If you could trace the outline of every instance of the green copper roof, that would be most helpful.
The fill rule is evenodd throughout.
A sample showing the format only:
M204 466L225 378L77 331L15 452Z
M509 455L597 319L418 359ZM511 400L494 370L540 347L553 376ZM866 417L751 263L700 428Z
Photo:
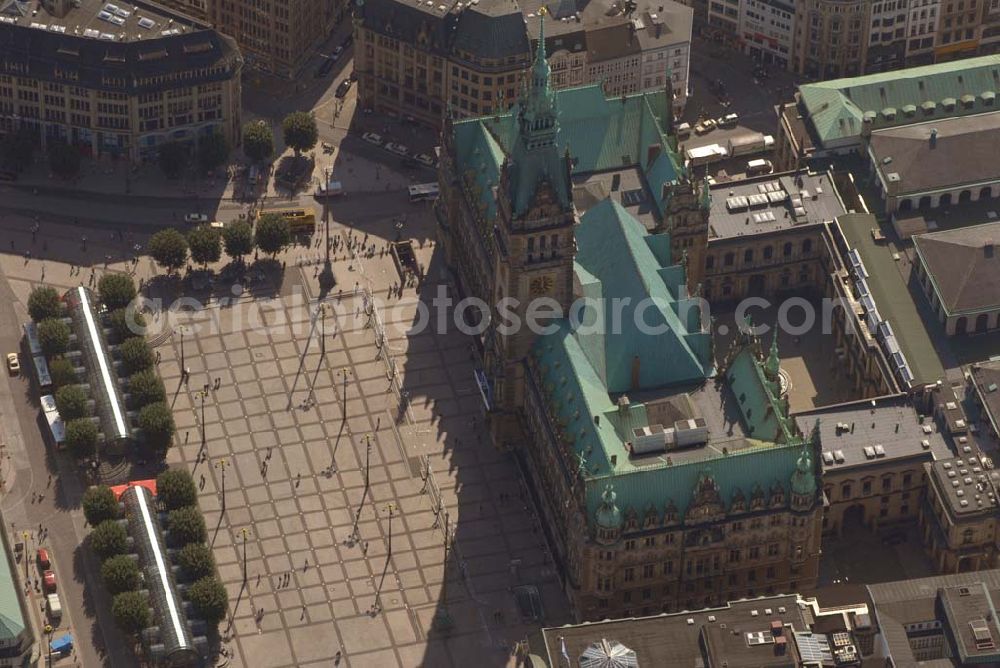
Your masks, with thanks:
M546 157L545 164L530 164L531 175L524 174L525 190L534 185L539 174L555 174L558 178L564 168L563 157L568 149L572 162L572 175L618 169L623 166L637 166L644 175L660 212L664 209L661 197L663 184L677 182L684 173L682 165L663 130L666 110L664 93L644 93L618 98L607 99L598 83L588 86L553 91L558 127L555 139L557 151ZM497 185L504 156L509 156L514 173L525 159L517 145L521 131L518 115L519 106L515 105L511 112L456 122L453 127L457 167L462 176L480 185L480 197L493 197L485 183ZM659 157L647 164L649 147L661 146ZM483 203L490 218L495 214L494 203ZM491 138L488 142L481 136L484 131Z
M1000 55L990 55L889 72L801 85L799 89L801 98L821 144L860 137L865 112L872 112L873 126L878 128L996 110L991 102L1000 86ZM955 99L971 95L971 103L956 104ZM946 100L952 108L945 108ZM921 111L914 110L920 104Z
M733 359L726 370L726 376L741 411L748 434L755 438L778 442L789 442L795 439L791 421L787 419L787 408L784 401L778 395L777 383L768 380L753 345L746 345Z
M606 199L587 211L576 230L577 264L587 272L581 283L592 278L600 282L604 314L593 313L593 307L588 307L582 322L588 322L587 317L603 315L604 326L592 328L600 332L578 335L584 338L601 337L604 345L588 343L583 346L609 391L615 393L658 387L700 380L710 373L708 358L709 333L700 331L700 313L696 307L696 301L683 298L684 274L682 267L663 266L651 246L660 246L661 253L670 247L667 235L648 235L644 227L614 200ZM633 367L638 364L638 386L633 386ZM619 308L627 297L631 302Z
M15 580L6 541L3 542L4 555L0 555L0 643L4 642L13 644L26 629L27 622L23 616L18 586Z

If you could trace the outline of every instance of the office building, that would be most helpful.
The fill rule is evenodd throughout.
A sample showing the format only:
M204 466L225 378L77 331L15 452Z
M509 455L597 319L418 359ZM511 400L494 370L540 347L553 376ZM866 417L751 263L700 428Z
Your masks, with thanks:
M174 7L212 23L217 30L235 39L245 58L248 67L286 78L294 78L314 54L317 48L350 10L349 0L285 0L281 2L261 2L257 0L163 0L164 4Z
M544 13L549 17L545 38L552 71L551 85L557 89L599 82L609 96L663 90L671 80L676 115L682 111L687 97L692 18L690 9L670 0L645 0L632 10L606 0L589 3L570 1L541 3L536 0L481 0L434 3L399 0L364 0L355 11L355 68L360 106L439 128L446 106L454 117L469 117L507 111L518 97L534 46L539 40L537 17Z
M27 127L36 133L44 147L50 140L66 141L87 155L118 157L139 161L156 157L158 146L171 141L195 145L200 137L219 132L234 146L240 143L242 57L234 42L200 21L143 0L120 6L93 0L77 2L55 0L35 6L13 0L0 5L0 133Z

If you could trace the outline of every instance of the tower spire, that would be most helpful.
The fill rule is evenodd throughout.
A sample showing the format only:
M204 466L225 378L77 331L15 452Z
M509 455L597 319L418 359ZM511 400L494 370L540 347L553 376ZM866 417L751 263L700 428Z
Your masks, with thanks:
M540 89L536 92L548 93L551 71L547 61L545 38L544 19L548 12L544 6L539 9L539 36L538 43L535 54L535 60L532 70L532 84L534 89Z
M765 364L765 372L769 379L773 381L776 380L780 369L780 359L778 351L778 332L777 327L775 327L769 354Z

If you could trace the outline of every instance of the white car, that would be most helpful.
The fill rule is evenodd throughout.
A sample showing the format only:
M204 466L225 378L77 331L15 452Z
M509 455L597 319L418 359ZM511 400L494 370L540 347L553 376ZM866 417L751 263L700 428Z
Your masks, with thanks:
M19 358L17 353L9 353L6 358L8 371L11 376L16 376L20 375L20 367Z
M382 146L384 142L381 136L373 132L367 132L362 135L362 139L367 142L377 146Z
M198 224L205 223L209 222L209 218L206 214L194 213L190 213L184 216L185 222L192 224Z
M390 142L385 145L385 149L400 156L407 156L410 150L404 145L397 143Z
M435 167L436 163L436 159L432 156L428 154L422 153L416 155L415 158L417 161L429 167Z

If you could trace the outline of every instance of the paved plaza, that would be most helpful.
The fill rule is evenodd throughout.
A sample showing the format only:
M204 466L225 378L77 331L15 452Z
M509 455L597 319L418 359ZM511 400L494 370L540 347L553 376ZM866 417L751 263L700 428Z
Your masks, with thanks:
M160 368L177 421L179 445L170 451L168 464L189 467L198 483L217 561L231 597L230 665L260 668L287 666L331 666L340 652L341 665L381 667L508 665L513 643L526 637L529 626L523 624L510 589L523 583L539 587L548 623L566 622L564 601L527 507L520 500L520 483L513 462L479 434L481 399L475 387L468 339L451 326L446 333L405 334L416 313L418 295L412 287L377 310L388 337L387 356L381 356L361 291L368 289L381 301L399 278L389 257L353 259L340 247L332 266L338 283L325 299L327 315L318 308L317 249L289 251L284 279L274 299L247 293L229 303L214 301L201 310L161 318L172 326L151 337L161 358ZM408 234L417 235L430 216L410 216ZM429 242L417 254L426 267L437 265ZM437 286L428 281L419 296L429 300ZM394 360L399 386L391 383L388 356ZM445 525L453 538L445 562ZM450 618L451 625L435 626L435 615ZM386 241L373 234L367 242L381 248ZM335 225L330 234L346 239L347 231ZM369 490L365 494L365 470L369 458Z

